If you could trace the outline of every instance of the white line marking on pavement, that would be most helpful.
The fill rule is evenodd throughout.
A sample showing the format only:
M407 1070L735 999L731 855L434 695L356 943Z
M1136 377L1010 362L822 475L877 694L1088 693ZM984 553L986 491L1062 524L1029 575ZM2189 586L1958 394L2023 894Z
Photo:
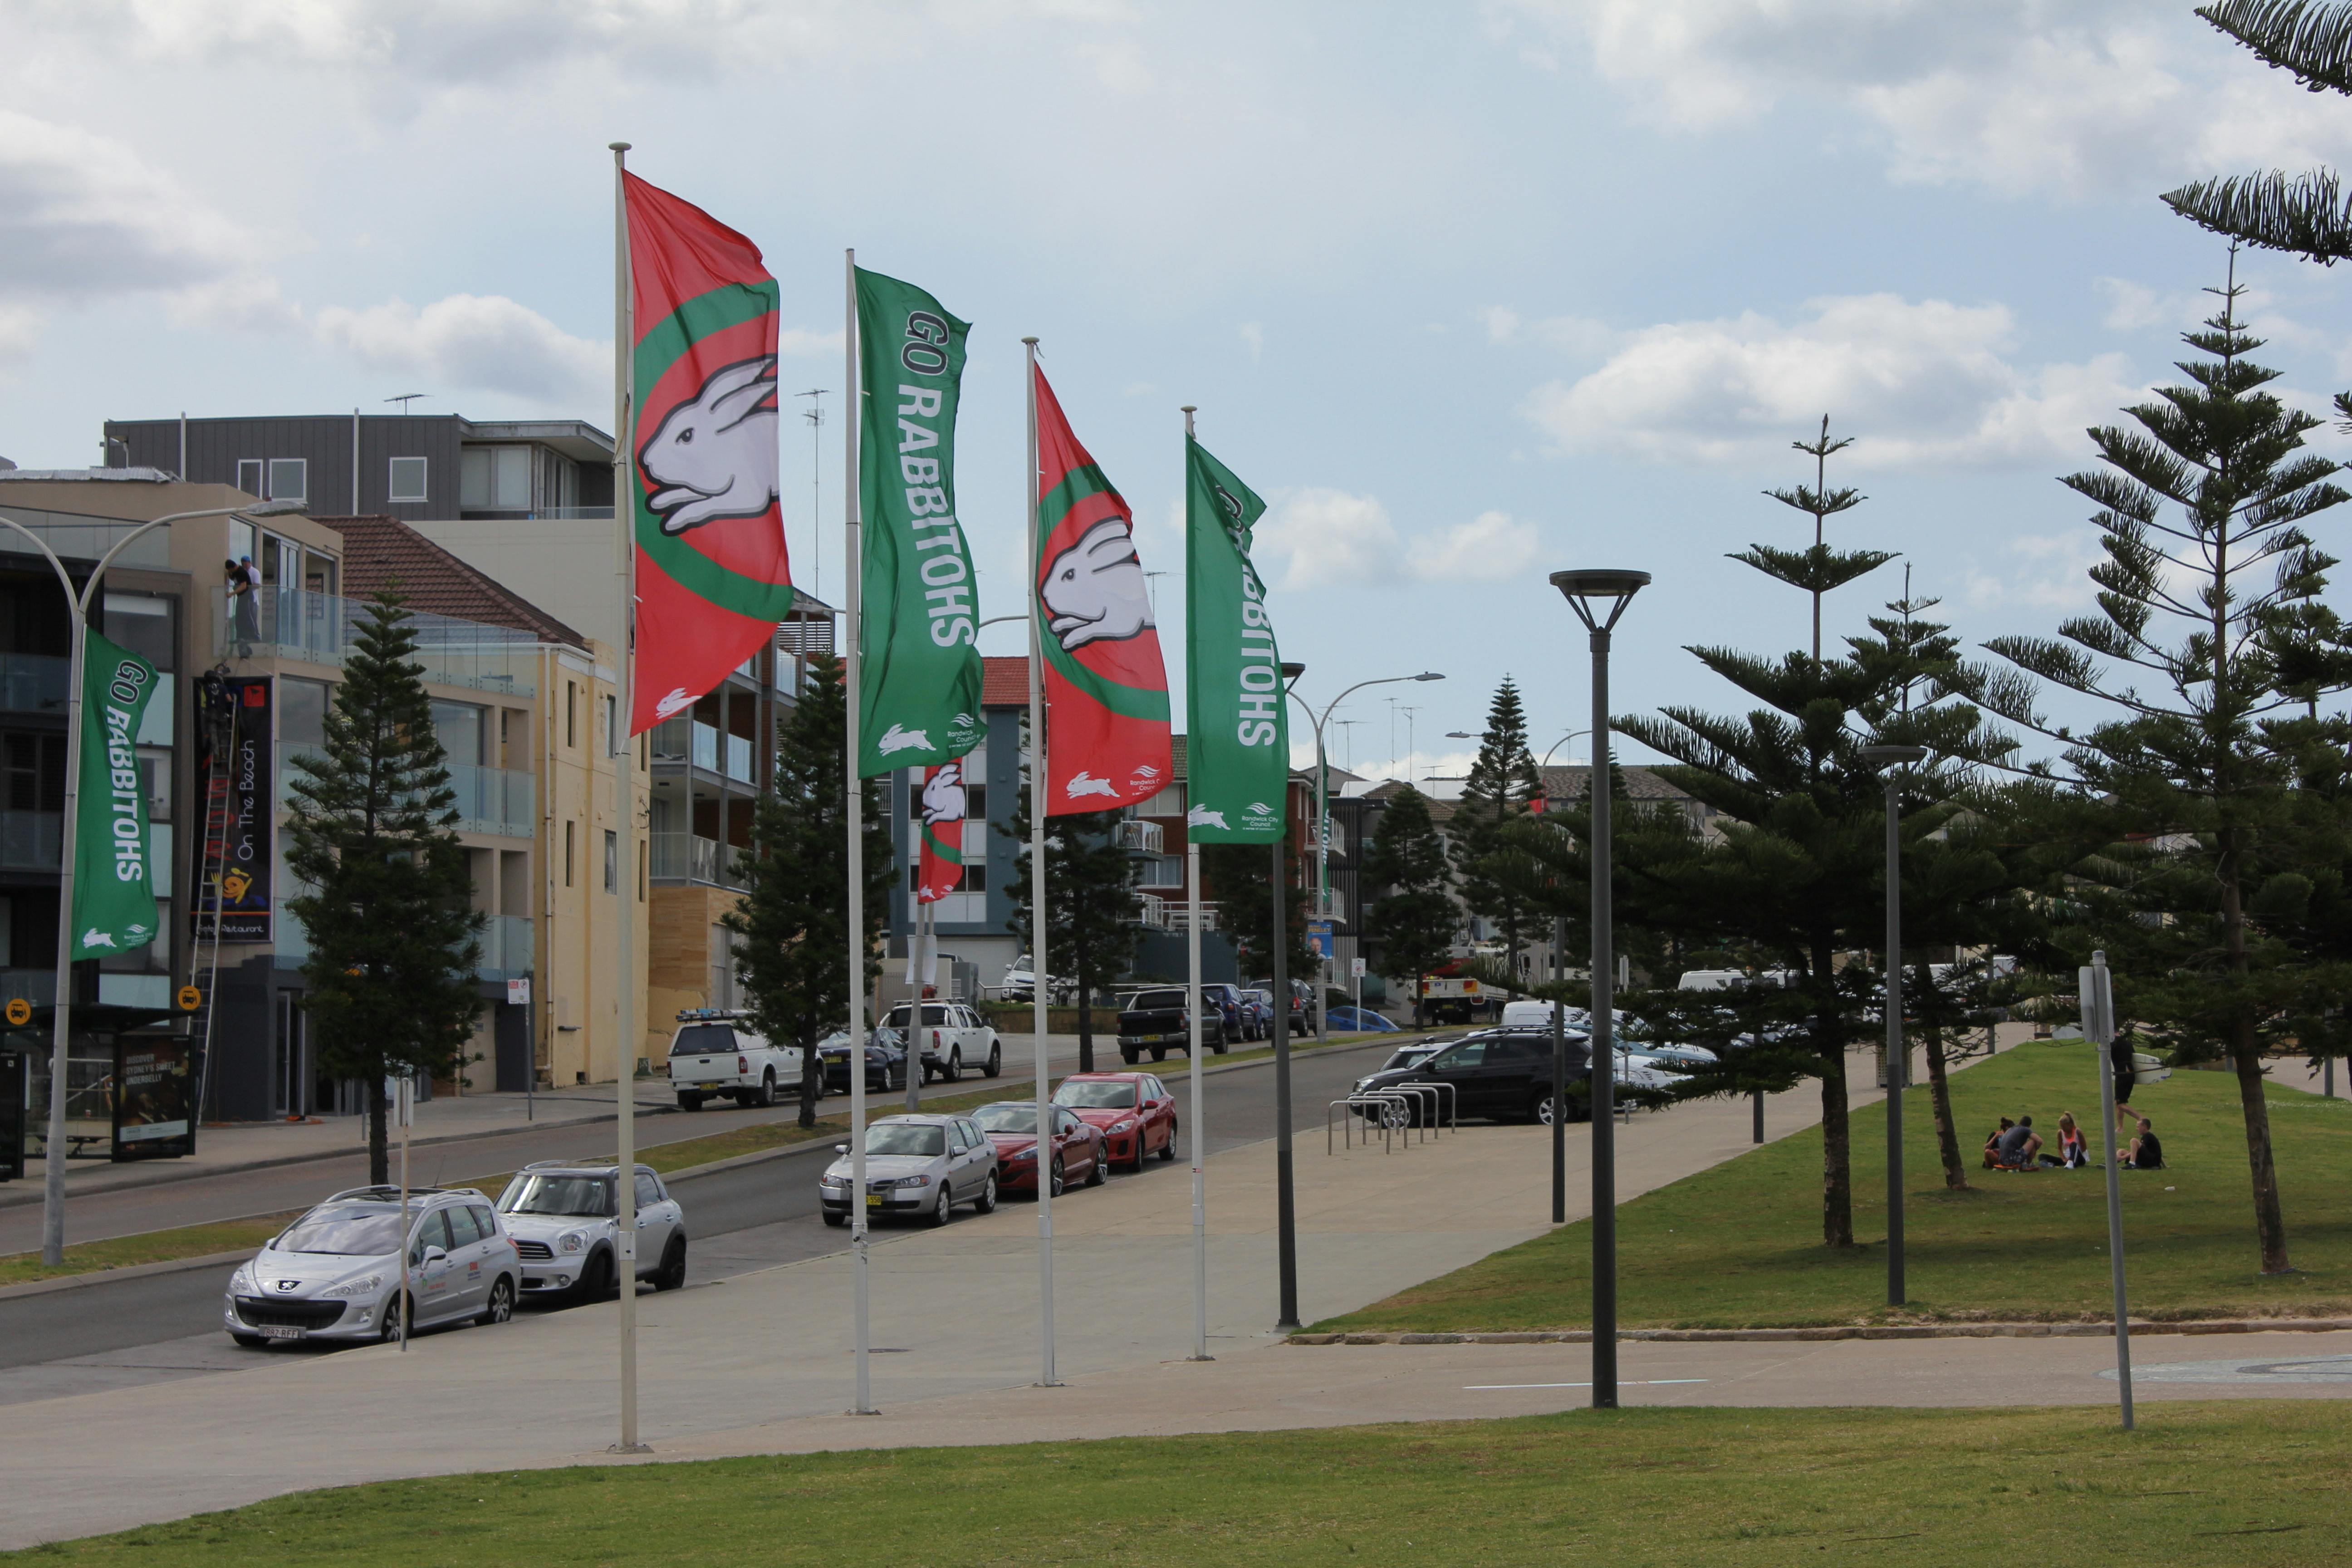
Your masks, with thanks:
M1464 1391L1489 1391L1530 1390L1591 1387L1591 1382L1547 1383L1496 1385L1464 1385ZM1633 1386L1701 1384L1709 1381L1705 1379L1620 1380L1620 1386Z

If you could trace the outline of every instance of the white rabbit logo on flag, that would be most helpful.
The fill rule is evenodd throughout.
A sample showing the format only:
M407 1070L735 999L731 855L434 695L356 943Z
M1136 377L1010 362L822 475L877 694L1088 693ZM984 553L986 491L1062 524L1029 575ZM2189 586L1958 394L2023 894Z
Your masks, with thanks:
M762 517L776 504L778 490L778 419L775 358L769 356L724 365L707 379L692 399L675 405L666 413L637 455L641 470L661 488L647 498L647 505L660 516L663 532L675 535L719 520Z

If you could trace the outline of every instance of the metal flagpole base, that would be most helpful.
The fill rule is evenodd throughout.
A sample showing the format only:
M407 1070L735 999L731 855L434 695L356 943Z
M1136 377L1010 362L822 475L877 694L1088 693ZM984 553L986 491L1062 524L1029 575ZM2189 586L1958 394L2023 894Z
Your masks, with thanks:
M627 1444L615 1443L607 1447L605 1452L613 1454L628 1455L649 1454L654 1451L650 1446L642 1443Z

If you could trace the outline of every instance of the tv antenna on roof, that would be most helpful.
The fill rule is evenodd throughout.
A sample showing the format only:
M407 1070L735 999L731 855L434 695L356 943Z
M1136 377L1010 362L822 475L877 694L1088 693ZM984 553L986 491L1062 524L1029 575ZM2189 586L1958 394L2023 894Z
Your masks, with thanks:
M425 394L408 394L388 397L383 401L389 403L398 403L402 405L403 415L410 413L409 405L415 400L431 395Z

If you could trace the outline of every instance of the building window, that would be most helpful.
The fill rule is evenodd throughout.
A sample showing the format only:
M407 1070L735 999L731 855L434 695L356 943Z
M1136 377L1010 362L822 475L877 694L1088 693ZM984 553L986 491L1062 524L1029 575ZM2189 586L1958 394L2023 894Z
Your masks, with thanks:
M391 502L424 502L428 500L427 488L428 462L425 457L396 457L390 459L390 472L387 500Z
M604 889L608 892L617 891L618 867L617 833L614 830L606 830L604 835Z
M263 496L265 489L264 476L265 465L260 459L240 459L236 465L236 489L245 493L258 498Z
M576 716L578 688L576 683L567 679L565 700L565 744L567 748L576 748Z
M602 725L599 737L600 745L604 753L609 754L615 751L618 739L617 720L617 696L608 694L601 699L601 716Z
M461 453L460 509L517 510L531 509L531 448L514 445L510 447L468 447Z
M172 602L161 596L108 592L103 596L102 632L110 640L147 658L160 672L176 669Z
M0 781L5 782L5 805L8 811L58 813L63 810L65 773L65 738L62 734L20 733L0 735Z
M283 744L323 747L325 741L324 726L332 698L332 689L328 683L289 677L278 678L278 700L280 741Z
M1144 889L1181 889L1184 887L1183 857L1158 855L1139 857L1136 862L1136 871L1133 885Z
M449 764L459 766L482 766L488 761L486 737L488 709L475 705L432 699L430 708L436 734Z
M274 500L307 500L307 460L299 458L286 459L270 459L268 465L268 499Z
M564 825L563 875L564 887L572 887L574 880L575 826L574 821L567 820Z

